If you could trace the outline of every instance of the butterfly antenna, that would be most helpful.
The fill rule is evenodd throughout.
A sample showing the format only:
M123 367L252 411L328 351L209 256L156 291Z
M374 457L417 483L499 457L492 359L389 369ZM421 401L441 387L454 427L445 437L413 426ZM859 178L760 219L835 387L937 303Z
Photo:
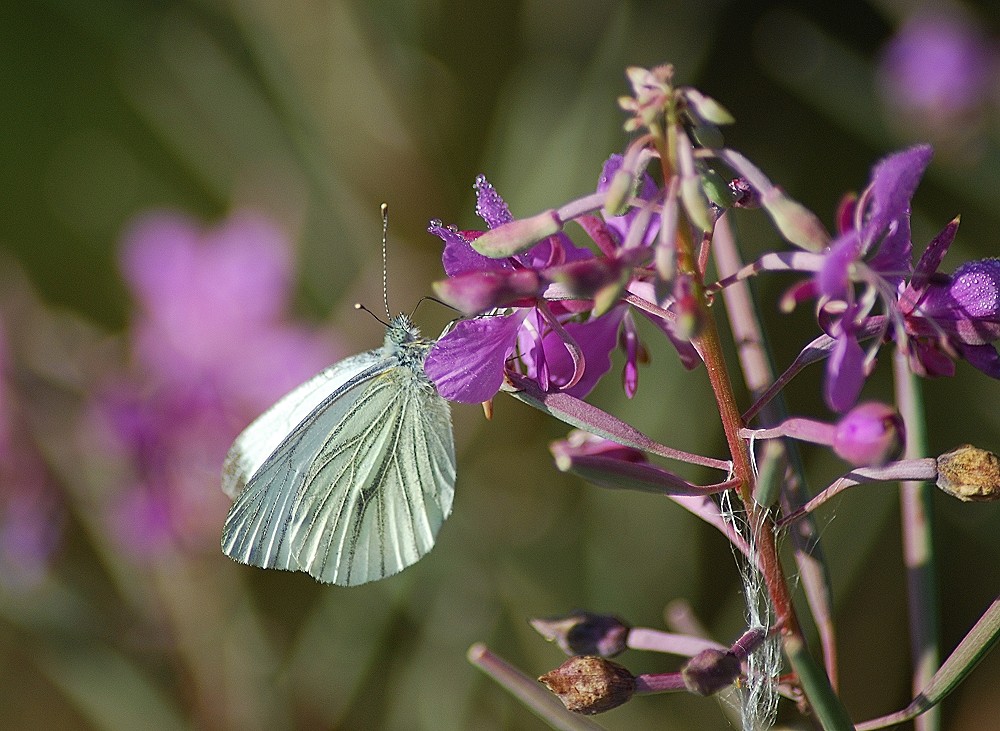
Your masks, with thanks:
M387 268L387 239L388 217L388 208L387 203L381 203L382 225L382 248L383 270L383 299L387 320L391 320L392 316L389 308L388 301Z
M357 310L366 312L385 327L389 327L389 323L382 320L378 315L373 312L366 306L359 302L354 304L354 308Z

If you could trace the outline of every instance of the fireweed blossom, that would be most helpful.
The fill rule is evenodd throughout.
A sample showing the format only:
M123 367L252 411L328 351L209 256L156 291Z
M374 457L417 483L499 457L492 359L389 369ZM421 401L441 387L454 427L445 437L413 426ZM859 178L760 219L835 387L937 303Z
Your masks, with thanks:
M626 354L622 381L629 398L636 392L638 373L637 364L646 358L629 306L618 298L629 290L652 299L652 285L636 274L652 257L650 246L657 233L658 220L633 209L626 213L602 218L587 212L577 219L599 253L577 246L562 231L552 234L525 251L508 257L491 258L477 252L471 245L483 232L458 230L433 220L428 230L444 241L443 266L450 278L435 285L438 296L468 315L484 315L461 321L433 347L424 368L444 398L465 403L486 402L494 396L502 384L506 367L515 367L547 390L559 390L583 398L611 368L610 354L618 344ZM503 199L482 175L476 180L477 211L491 230L514 221ZM699 362L692 346L674 335L672 323L652 314L649 318L669 335L689 368ZM597 195L604 195L623 160L617 154L606 162L597 186ZM658 194L655 183L644 173L635 194L638 200L651 203Z
M873 366L878 344L866 353L859 342L859 334L868 320L879 312L879 305L889 321L903 322L897 303L903 283L912 270L912 246L910 230L910 201L932 154L930 146L919 145L886 157L874 167L869 184L859 198L845 197L837 214L837 237L818 251L776 252L768 255L712 288L722 288L732 282L761 271L797 271L811 273L810 277L789 289L783 300L783 308L789 309L806 300L816 299L817 319L822 329L835 342L827 364L824 392L826 403L833 411L844 412L855 404L865 381Z
M181 540L195 545L213 545L228 502L216 488L219 467L234 437L247 423L287 391L331 362L337 354L315 334L286 320L292 284L291 248L283 232L267 218L250 211L239 211L214 229L205 230L183 214L161 211L141 216L125 234L121 255L122 271L139 308L128 333L132 360L129 369L106 382L91 407L87 429L96 426L106 450L128 467L129 481L112 500L113 528L122 544L136 556L153 555Z

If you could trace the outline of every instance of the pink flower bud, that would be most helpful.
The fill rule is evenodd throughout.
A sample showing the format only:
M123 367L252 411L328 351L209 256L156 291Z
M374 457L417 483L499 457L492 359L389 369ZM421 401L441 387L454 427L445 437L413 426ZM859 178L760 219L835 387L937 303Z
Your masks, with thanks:
M880 466L890 461L899 455L905 442L905 433L903 420L897 412L887 405L876 402L869 402L857 406L841 419L836 428L833 444L833 448L836 454L853 465L858 466Z
M509 257L529 249L547 237L559 232L562 228L562 222L554 210L549 210L528 218L514 220L485 232L472 243L472 247L481 254L491 258L502 258Z

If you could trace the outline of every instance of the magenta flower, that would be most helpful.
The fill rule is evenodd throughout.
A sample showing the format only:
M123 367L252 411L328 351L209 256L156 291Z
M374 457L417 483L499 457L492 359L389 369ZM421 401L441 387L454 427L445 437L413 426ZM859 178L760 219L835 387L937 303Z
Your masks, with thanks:
M926 376L954 375L954 360L960 357L993 378L1000 378L1000 357L993 343L1000 338L1000 259L992 258L965 262L951 275L939 274L937 269L955 236L958 226L957 220L951 223L933 240L916 265L913 276L900 294L898 308L903 320L902 328L897 324L895 336L907 355L913 372Z
M140 309L129 332L134 363L129 371L109 381L91 408L91 425L97 425L106 445L129 469L130 477L112 510L115 531L122 543L138 556L155 554L181 537L196 544L214 542L228 502L217 488L219 466L238 431L283 394L336 358L335 349L311 332L287 322L292 282L291 248L283 232L267 219L250 211L240 211L215 229L204 230L181 213L161 212L144 215L126 232L122 253L123 271Z
M450 278L435 286L439 296L471 314L488 312L487 316L459 321L451 332L440 339L428 356L424 369L445 399L474 404L492 399L502 383L504 371L513 355L526 374L547 387L560 388L580 397L588 393L611 364L608 355L616 344L618 330L626 315L625 307L614 307L611 311L582 322L570 321L591 308L587 301L557 301L545 299L544 292L559 275L571 271L575 281L592 280L579 269L598 262L592 251L575 246L562 232L548 237L523 253L493 260L475 251L470 244L482 232L460 232L433 220L428 230L444 240L443 265ZM514 221L505 202L482 175L476 180L477 211L491 230Z
M858 333L880 302L891 318L896 308L898 290L911 268L910 201L933 152L928 145L919 145L883 158L873 169L870 183L858 199L845 198L838 215L839 236L821 251L799 251L768 254L716 286L718 288L761 271L797 271L811 273L810 278L792 287L785 296L783 306L787 309L809 299L817 299L818 323L835 342L827 367L824 389L825 402L833 411L844 412L856 402L874 359L874 353L866 354L858 341Z
M611 367L610 352L620 344L627 355L623 383L630 398L637 387L637 363L646 358L629 307L622 302L627 292L654 301L649 265L660 219L633 207L626 214L601 218L587 211L573 216L594 243L598 253L577 246L561 231L546 237L532 247L508 257L491 258L477 252L471 245L483 232L461 232L433 220L428 230L444 240L443 265L450 278L434 285L439 296L469 315L484 315L458 322L452 331L440 339L426 359L425 370L444 398L471 404L490 400L502 384L506 368L516 368L548 390L556 389L583 398ZM506 204L482 175L476 181L477 211L491 231L514 222ZM700 361L691 344L676 336L671 323L654 315L649 316L674 342L686 366L692 367ZM596 200L600 201L623 160L617 154L606 162L598 183ZM653 179L643 173L635 197L651 204L659 194Z

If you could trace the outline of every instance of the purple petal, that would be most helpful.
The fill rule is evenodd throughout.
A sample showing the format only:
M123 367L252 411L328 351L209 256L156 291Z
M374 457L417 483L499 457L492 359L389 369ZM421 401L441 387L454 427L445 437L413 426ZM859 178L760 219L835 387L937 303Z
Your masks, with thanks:
M484 175L478 175L474 186L477 196L476 212L487 224L490 229L496 228L513 220L512 216L505 202L488 181Z
M910 201L933 153L929 145L919 145L889 156L876 165L868 192L868 217L861 234L862 251L866 253L878 239L884 236L875 255L869 261L870 266L891 281L897 281L909 271L912 253L909 219L910 213Z
M880 161L873 170L869 189L867 193L869 210L867 212L868 218L865 224L866 230L882 231L894 220L909 216L910 201L933 154L933 149L928 145L917 145L893 154Z
M1000 379L1000 355L993 345L962 345L958 347L963 358L976 368L992 378Z
M426 230L442 239L445 245L442 255L443 268L449 276L455 276L470 272L500 270L513 268L508 260L489 258L475 251L469 242L469 238L480 232L460 232L453 227L445 227L440 220L432 220Z
M967 345L980 345L992 342L1000 338L1000 259L985 259L967 262L959 267L946 285L934 284L927 288L926 295L919 305L918 315L911 324L920 332L926 330L915 320L926 319L930 328L939 327L955 336Z
M837 337L834 348L827 363L826 376L824 387L824 395L827 405L834 411L839 413L850 409L855 403L861 391L865 379L864 368L864 351L852 333L846 333Z
M505 363L515 344L518 330L530 310L525 308L503 316L488 316L459 322L452 331L437 341L428 355L424 365L424 371L445 399L464 403L479 403L487 401L495 395L503 381Z
M910 340L908 344L910 365L912 371L918 375L928 377L952 377L955 372L955 365L951 358L940 349L935 341Z
M607 191L615 174L621 168L624 158L621 154L614 153L605 162L598 180L597 191L602 193Z
M850 278L850 268L860 255L858 236L855 232L851 232L835 240L826 254L821 268L814 277L818 291L823 295L836 300L846 300Z
M577 398L583 398L595 387L600 378L610 370L611 364L610 354L617 344L618 331L623 317L627 310L626 306L617 306L602 316L584 323L567 323L564 327L583 352L585 366L582 378L565 392ZM558 386L568 383L574 374L575 366L568 350L556 334L551 332L542 340L549 374L549 382Z
M957 233L959 220L955 219L937 234L921 255L916 265L908 288L913 290L919 296L931 277L938 269Z
M949 292L952 297L969 317L977 319L988 319L995 322L1000 314L1000 257L965 262L957 268L952 276Z

